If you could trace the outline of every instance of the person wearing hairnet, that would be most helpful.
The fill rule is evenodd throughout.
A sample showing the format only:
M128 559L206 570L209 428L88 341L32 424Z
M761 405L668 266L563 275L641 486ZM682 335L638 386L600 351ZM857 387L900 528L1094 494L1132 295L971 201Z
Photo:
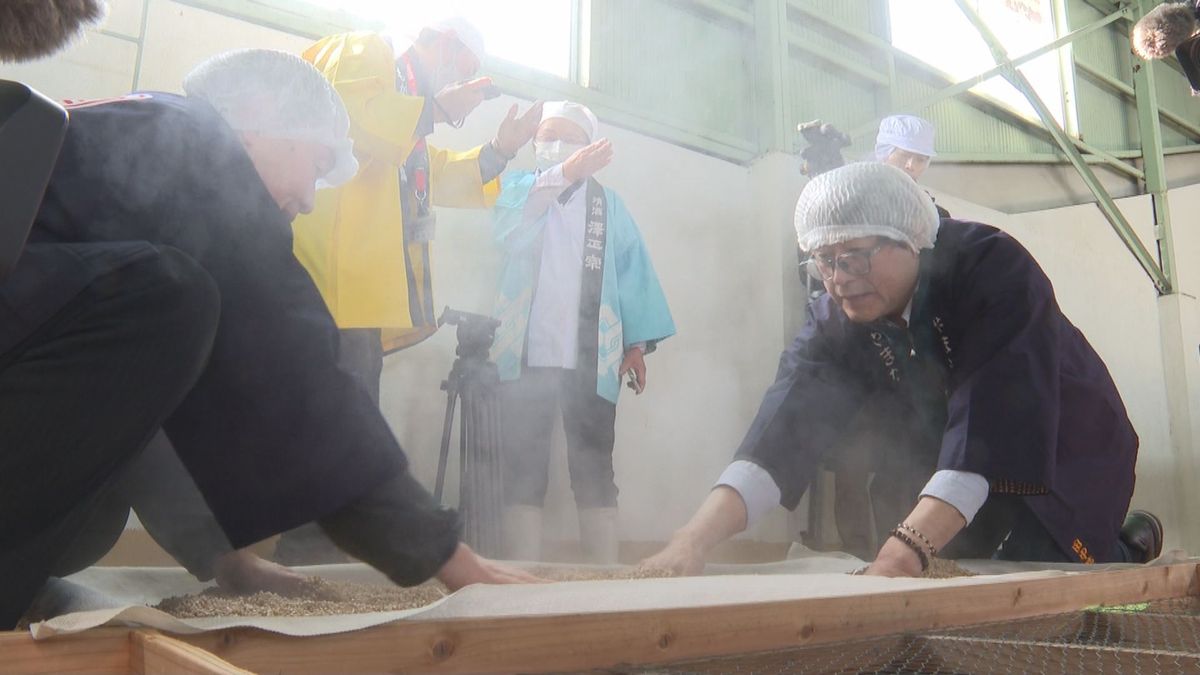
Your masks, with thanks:
M152 92L78 105L30 238L33 243L147 242L182 271L176 277L198 276L202 283L166 307L155 299L171 297L151 287L127 300L147 313L162 313L176 320L156 338L179 341L156 350L166 355L190 345L211 346L211 352L177 362L145 354L157 368L196 373L195 385L142 410L139 380L123 378L130 358L107 365L94 376L122 383L106 400L94 400L98 414L135 415L162 426L232 545L238 548L315 519L337 544L403 585L417 584L435 575L453 589L474 582L528 581L534 578L483 559L459 541L457 514L442 508L409 474L405 456L370 396L336 365L337 329L309 275L293 256L290 220L312 208L317 181L338 185L356 172L344 106L320 73L297 56L269 50L241 50L216 56L193 69L184 82L185 97ZM54 494L64 485L68 495L102 492L120 466L147 441L154 428L142 425L143 436L125 435L126 454L98 457L86 444L73 455L56 454L5 467L4 480L18 488L0 493L0 511L20 526L5 529L4 569L21 568L4 586L0 620L9 626L78 530L80 502ZM27 378L52 377L51 363L29 363ZM117 340L126 326L108 323L99 339ZM65 342L82 359L93 345ZM55 550L31 559L22 550ZM48 475L57 489L45 490Z
M877 135L874 155L876 160L901 169L915 181L919 181L936 153L934 149L934 126L929 120L913 115L899 114L886 117L881 121ZM940 218L950 217L950 213L935 202L935 207Z
M834 514L839 537L844 550L860 557L870 556L877 547L871 521L871 500L866 489L870 480L870 439L862 438L859 442L846 444L830 457L827 468L834 473ZM919 180L936 154L934 147L934 125L927 120L913 115L899 114L886 117L880 122L873 154L875 160L901 169L915 181ZM814 144L806 153L826 153L808 163L806 167L823 167L827 170L844 165L839 148L850 143L847 137L843 142ZM836 140L842 134L828 124L819 126L814 122L801 126L807 137ZM802 263L799 272L811 299L815 299L823 291L821 281L807 274ZM950 218L949 211L933 202L940 218ZM797 246L797 261L806 259L806 252ZM810 177L821 174L815 171Z
M156 248L144 241L68 243L33 242L0 255L16 264L0 273L0 579L0 630L12 627L51 572L61 573L71 556L66 549L88 525L88 515L102 495L105 479L134 457L198 377L209 352L218 314L218 296L204 270L176 251ZM0 63L44 57L60 49L105 14L106 4L98 0L49 0L38 3L0 3ZM28 184L2 186L0 200L40 201L41 194L28 194ZM0 145L3 162L24 162L6 145ZM58 145L36 147L53 161ZM0 125L9 121L7 111L0 113ZM16 221L5 218L4 228Z
M459 16L427 25L407 44L370 32L340 34L320 40L303 53L321 71L347 104L360 170L350 182L318 195L313 212L294 220L295 255L310 272L340 330L339 358L343 369L351 373L378 403L384 353L412 346L437 331L430 255L436 228L436 207L489 208L499 192L499 176L511 158L532 138L541 110L537 103L519 117L514 104L491 141L462 153L432 147L427 140L438 122L456 126L483 101L492 85L490 78L475 78L485 56L483 39L476 27ZM340 555L315 526L307 525L281 537L275 559L292 565L339 561Z
M676 333L672 317L638 227L618 196L592 177L613 159L610 141L599 138L597 117L585 106L569 101L546 102L534 141L537 171L508 173L495 210L495 235L506 254L495 314L500 321L492 354L502 382L499 392L504 419L505 540L509 559L536 560L540 557L543 503L546 494L554 418L560 408L568 447L568 464L579 515L581 540L586 560L596 563L617 563L617 496L612 459L617 398L625 375L639 395L646 386L645 355L654 351L659 342Z
M1200 2L1194 0L1164 2L1143 16L1135 25L1130 36L1131 46L1136 54L1145 60L1162 59L1174 54L1189 82L1193 97L1200 94Z
M877 163L854 163L818 176L805 187L796 206L795 225L810 273L823 281L827 292L810 305L807 324L781 358L778 373L733 460L693 518L646 565L696 573L713 545L753 525L776 503L795 509L818 464L852 436L865 433L876 439L872 499L882 543L866 573L890 576L919 576L934 556L1065 562L1147 562L1161 553L1162 523L1142 510L1126 515L1133 489L1138 440L1109 372L1098 355L1058 308L1051 283L1032 257L1015 239L988 225L938 218L925 192L897 168Z

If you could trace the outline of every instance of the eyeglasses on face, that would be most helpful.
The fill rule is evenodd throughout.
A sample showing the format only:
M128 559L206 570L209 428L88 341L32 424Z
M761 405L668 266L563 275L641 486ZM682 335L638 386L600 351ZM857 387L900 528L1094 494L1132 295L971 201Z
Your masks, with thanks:
M833 278L837 269L850 276L861 277L871 273L871 258L888 246L889 242L881 242L872 247L850 250L837 255L831 255L818 251L801 263L806 266L807 271L811 277L819 281L827 281Z

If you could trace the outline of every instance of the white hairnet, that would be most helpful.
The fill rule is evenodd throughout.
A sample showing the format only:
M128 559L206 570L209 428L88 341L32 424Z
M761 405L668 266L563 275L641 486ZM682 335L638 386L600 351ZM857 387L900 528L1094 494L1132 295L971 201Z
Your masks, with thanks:
M875 155L878 161L884 161L897 148L929 157L937 156L934 150L934 139L935 131L932 123L920 117L902 114L889 116L881 121L876 141Z
M452 32L461 43L482 63L487 58L483 36L476 26L464 17L454 16L435 21L425 27L430 30L439 33Z
M262 49L245 49L222 53L199 64L184 79L183 88L188 96L204 100L213 106L232 128L276 138L294 139L325 145L335 152L335 165L318 183L318 187L338 186L354 177L358 167L348 135L349 118L341 99L318 70L297 55L281 51Z
M932 200L909 176L899 169L882 163L858 161L816 176L806 185L797 202L794 221L800 247L807 251L863 237L879 236L908 244L915 250L933 247L940 219Z
M552 101L544 103L542 113L542 122L552 118L559 118L567 120L576 124L586 133L589 142L595 141L598 134L598 121L594 113L584 105L567 101Z

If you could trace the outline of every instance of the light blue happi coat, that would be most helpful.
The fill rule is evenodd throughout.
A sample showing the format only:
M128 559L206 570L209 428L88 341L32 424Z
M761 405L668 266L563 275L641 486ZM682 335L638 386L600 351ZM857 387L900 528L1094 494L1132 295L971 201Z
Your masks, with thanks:
M664 294L636 224L614 191L604 188L607 201L607 231L600 303L597 360L597 394L616 404L620 390L619 367L627 346L643 342L651 352L657 343L675 333L675 327ZM507 254L494 316L501 321L491 354L503 381L516 380L520 377L533 296L540 266L545 215L531 223L524 223L524 207L535 180L533 172L516 172L505 176L494 214L494 235Z

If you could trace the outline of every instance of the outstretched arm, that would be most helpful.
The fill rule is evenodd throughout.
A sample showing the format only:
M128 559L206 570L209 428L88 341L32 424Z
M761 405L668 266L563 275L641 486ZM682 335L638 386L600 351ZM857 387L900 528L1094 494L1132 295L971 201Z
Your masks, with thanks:
M641 562L641 567L667 570L680 575L695 575L703 570L706 556L715 546L745 529L747 522L747 507L741 495L732 487L721 485L713 489L687 524L677 531L663 550Z

